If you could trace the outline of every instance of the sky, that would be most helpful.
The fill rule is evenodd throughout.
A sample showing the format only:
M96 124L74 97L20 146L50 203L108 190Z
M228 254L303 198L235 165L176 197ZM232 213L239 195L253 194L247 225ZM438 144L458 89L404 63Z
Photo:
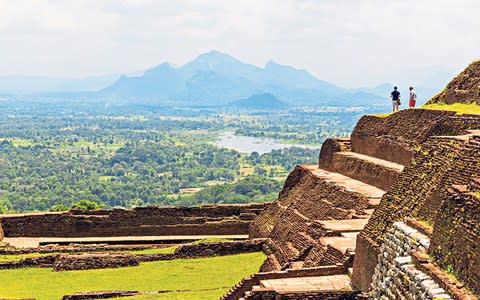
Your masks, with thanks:
M440 74L457 73L474 60L480 58L480 17L480 1L476 0L242 0L235 1L215 0L57 0L0 0L0 75L43 75L55 77L78 77L113 74L127 74L143 70L167 61L175 65L181 65L212 49L227 53L245 62L263 67L269 60L307 70L320 79L350 87L370 86L386 82L425 81Z

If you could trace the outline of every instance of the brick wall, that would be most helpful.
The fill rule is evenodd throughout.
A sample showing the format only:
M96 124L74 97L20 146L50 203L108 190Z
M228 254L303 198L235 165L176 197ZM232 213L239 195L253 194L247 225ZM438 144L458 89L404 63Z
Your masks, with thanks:
M370 284L373 273L372 265L374 265L377 256L380 252L380 247L384 240L385 235L394 222L402 220L406 217L414 217L434 223L438 218L437 213L442 202L446 197L447 188L452 184L464 184L469 182L472 176L480 176L480 166L478 158L480 157L480 149L477 136L468 140L451 138L431 138L423 143L421 147L417 148L412 163L405 168L399 179L383 197L379 206L375 211L364 229L357 238L357 247L355 256L353 281L356 286L363 289L368 289Z
M279 198L250 225L250 237L270 238L266 244L268 259L260 270L267 271L282 269L288 267L291 262L302 256L307 256L312 247L318 243L318 238L323 235L322 231L313 220L346 219L351 219L354 214L363 212L368 206L368 199L363 195L350 191L316 176L307 167L297 166L287 180ZM314 267L319 266L320 260L311 259L309 266Z
M480 181L476 180L470 186L455 186L449 190L449 194L446 200L441 205L434 227L432 242L430 249L431 254L435 257L438 264L445 269L452 269L459 279L463 281L466 285L480 296L480 197L478 193L480 190Z
M390 116L383 118L372 116L365 116L360 119L353 131L351 137L351 142L353 150L357 152L391 161L406 165L414 154L412 146L421 143L434 134L440 131L439 127L450 117L455 114L451 112L426 110L404 110Z
M0 222L3 227L5 236L12 237L28 236L33 237L78 237L101 236L126 236L149 235L199 235L222 234L247 234L249 225L256 215L265 209L270 204L253 204L251 205L225 205L194 207L145 207L130 209L122 209L91 211L72 211L64 213L53 213L12 216L0 216Z

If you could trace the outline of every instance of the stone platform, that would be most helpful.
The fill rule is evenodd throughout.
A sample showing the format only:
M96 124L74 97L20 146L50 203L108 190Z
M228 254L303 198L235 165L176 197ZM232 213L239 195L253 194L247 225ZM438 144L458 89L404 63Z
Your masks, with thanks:
M260 281L260 288L272 290L280 293L303 292L334 291L332 290L352 290L350 283L351 283L350 278L346 275L332 275L330 276L306 277L302 277L279 279L264 280Z

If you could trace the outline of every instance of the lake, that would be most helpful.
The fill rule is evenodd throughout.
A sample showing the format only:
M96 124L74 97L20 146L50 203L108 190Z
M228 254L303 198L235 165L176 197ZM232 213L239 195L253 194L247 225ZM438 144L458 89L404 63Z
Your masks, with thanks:
M303 145L287 144L282 143L274 139L270 138L264 138L244 136L238 136L231 132L225 132L220 135L218 140L214 143L216 146L235 150L242 153L246 153L257 152L261 154L276 150L293 147L297 147L313 149L318 149L321 147Z

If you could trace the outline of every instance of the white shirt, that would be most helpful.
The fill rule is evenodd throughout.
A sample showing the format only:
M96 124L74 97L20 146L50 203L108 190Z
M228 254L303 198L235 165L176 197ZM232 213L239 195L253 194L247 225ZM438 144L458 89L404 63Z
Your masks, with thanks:
M417 97L416 92L412 89L410 92L410 100L416 100Z

